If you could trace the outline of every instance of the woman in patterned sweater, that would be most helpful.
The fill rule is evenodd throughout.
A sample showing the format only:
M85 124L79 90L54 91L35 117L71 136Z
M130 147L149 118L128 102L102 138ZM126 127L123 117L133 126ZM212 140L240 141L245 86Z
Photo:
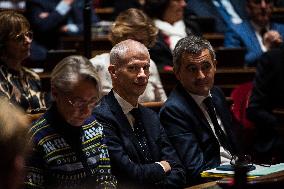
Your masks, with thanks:
M110 164L108 151L104 141L103 128L91 114L92 110L99 99L100 89L100 82L94 69L89 60L81 56L69 56L61 61L54 69L51 75L51 91L54 102L49 110L37 121L33 125L30 130L32 137L31 139L34 145L33 153L29 159L27 166L26 188L78 188L82 189L89 188L95 189L116 188L116 180L111 174Z
M6 97L13 103L18 105L28 112L35 109L46 108L46 101L47 99L45 94L41 92L40 78L36 73L22 66L23 59L29 58L32 39L32 33L30 30L30 26L26 18L22 15L13 11L4 11L0 13L0 95Z

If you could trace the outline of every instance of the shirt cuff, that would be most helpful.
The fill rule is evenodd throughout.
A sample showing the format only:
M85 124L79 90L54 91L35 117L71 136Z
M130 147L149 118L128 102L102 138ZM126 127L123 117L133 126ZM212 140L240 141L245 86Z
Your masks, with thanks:
M163 168L164 172L166 172L165 167L161 164L163 163L158 162L154 162L158 164Z
M56 7L56 11L60 13L59 14L63 16L66 15L71 8L71 6L67 4L62 0Z
M67 31L71 33L78 33L79 29L77 25L73 24L67 24Z

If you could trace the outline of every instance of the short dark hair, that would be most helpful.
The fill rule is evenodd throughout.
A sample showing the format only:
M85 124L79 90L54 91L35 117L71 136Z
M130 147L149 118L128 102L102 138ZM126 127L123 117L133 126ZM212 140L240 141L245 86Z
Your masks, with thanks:
M173 62L175 71L179 71L181 64L181 60L184 53L188 53L195 54L201 53L203 50L208 49L211 56L212 60L216 60L216 56L214 50L209 41L201 37L193 35L190 35L186 37L179 40L175 47L174 51L173 52Z
M146 0L144 6L144 11L149 17L154 18L161 19L161 21L164 14L167 7L169 6L170 0Z

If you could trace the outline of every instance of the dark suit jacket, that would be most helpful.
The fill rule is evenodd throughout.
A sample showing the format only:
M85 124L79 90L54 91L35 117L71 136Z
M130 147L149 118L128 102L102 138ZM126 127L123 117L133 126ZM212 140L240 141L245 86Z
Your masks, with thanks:
M224 33L228 27L228 25L224 19L218 11L212 2L212 0L187 0L186 14L187 18L189 15L193 15L203 17L211 17L215 19L215 32L217 32ZM235 10L242 19L247 17L244 6L245 6L245 1L243 0L230 0L231 3Z
M57 48L59 36L62 35L59 31L59 28L67 23L68 19L72 19L73 23L77 25L79 29L79 33L81 33L83 28L83 11L79 8L74 6L76 2L74 2L70 11L64 16L60 15L55 9L60 0L28 0L26 4L26 15L29 21L34 32L34 37L37 42L41 45L48 49L53 49ZM44 19L40 19L39 15L44 12L48 12L49 16Z
M160 111L160 120L163 127L164 127L169 138L176 150L187 172L187 183L198 183L199 175L202 171L216 167L220 164L220 148L218 142L211 129L210 126L201 110L194 100L179 83L171 93L166 102ZM232 132L232 121L230 113L223 94L220 89L214 87L211 91L211 93L216 111L222 121L224 128L234 152L236 151L235 144Z
M143 164L143 158L141 158L141 154L137 139L136 139L129 123L119 104L115 98L112 91L103 98L99 106L93 111L96 117L104 126L104 131L107 139L106 144L108 145L112 166L113 175L117 176L119 188L124 188L128 189L135 188L135 189L142 188L182 188L185 180L185 172L181 165L176 152L169 142L163 129L160 124L158 117L153 111L140 105L138 106L142 114L142 119L149 145L149 149L153 159L153 163L147 164ZM156 163L162 160L165 160L169 162L172 168L170 174L165 174L162 167Z
M253 87L247 110L247 115L250 120L254 123L258 131L259 131L261 144L257 145L257 150L261 150L262 152L266 152L270 150L276 142L281 144L281 141L275 141L276 139L275 127L280 126L278 121L276 117L272 114L272 110L276 108L284 108L284 68L284 47L282 44L281 48L271 50L261 56L260 60L257 66L256 75L253 83ZM277 151L280 148L275 147ZM282 146L284 146L283 141L282 142Z

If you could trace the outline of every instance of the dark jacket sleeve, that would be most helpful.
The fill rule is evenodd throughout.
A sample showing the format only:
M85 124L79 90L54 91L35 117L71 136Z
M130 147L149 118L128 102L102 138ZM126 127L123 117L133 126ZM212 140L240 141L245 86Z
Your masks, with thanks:
M185 185L185 172L183 166L182 166L177 153L170 142L163 127L160 124L160 133L161 131L160 137L158 141L159 148L161 149L161 156L160 160L165 160L169 163L171 167L171 171L166 177L163 182L164 189L165 188L170 188L168 189L175 188L180 188L180 187Z
M83 16L82 11L77 8L73 6L72 7L70 11L65 15L61 15L55 9L57 5L60 1L55 1L35 0L31 0L27 1L27 16L33 27L37 30L41 32L45 32L52 31L57 29L61 26L67 21L67 17L71 15L76 25L78 26L80 31L82 30ZM40 14L46 12L47 12L48 16L44 18L40 18Z
M247 110L247 115L250 120L255 123L256 127L274 127L278 125L277 118L272 114L272 110L275 104L273 103L276 93L281 91L276 92L275 89L279 88L276 83L280 84L282 81L278 81L277 74L280 70L276 70L279 69L276 64L280 64L279 60L275 60L275 57L279 57L279 53L275 54L274 52L270 52L263 55L258 64L255 78L253 83L253 87Z
M170 140L177 151L182 163L186 170L188 182L191 182L191 180L198 180L200 172L207 169L211 167L213 162L206 162L204 154L202 149L200 145L199 146L199 141L192 125L196 125L195 121L190 118L191 116L181 109L175 106L170 107L166 107L161 110L160 115L160 120L168 135Z

